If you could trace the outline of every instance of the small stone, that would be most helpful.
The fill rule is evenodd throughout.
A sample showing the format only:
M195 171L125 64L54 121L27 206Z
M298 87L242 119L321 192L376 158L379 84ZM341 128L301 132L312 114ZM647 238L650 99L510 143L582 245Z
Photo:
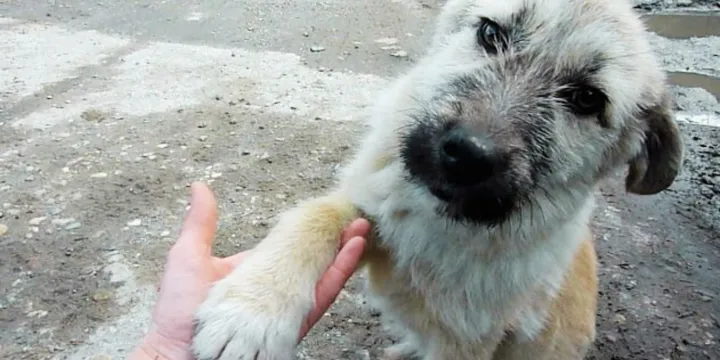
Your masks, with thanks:
M46 217L37 217L32 219L27 223L30 225L36 226L40 224L45 220L46 220Z
M376 43L387 45L393 45L398 43L398 39L396 38L386 37L384 38L380 38L375 40Z
M53 96L51 95L47 95L46 98L48 100L52 100L53 98Z
M620 314L616 314L613 318L613 322L618 325L622 325L626 323L626 318L624 315Z
M170 231L164 230L166 231L161 232L160 236L162 237L166 237L170 235Z
M30 175L24 179L27 182L31 182L35 180L35 177L32 175Z
M109 175L107 173L103 172L99 172L90 175L91 178L105 178Z
M127 223L127 226L134 227L140 226L142 223L141 219L136 219Z
M260 157L261 160L266 160L270 158L270 155L266 152L267 153L263 153Z
M42 310L34 310L36 311L32 311L27 314L30 317L35 317L40 318L44 317L48 315L48 311Z
M695 293L699 295L700 299L705 302L709 302L714 299L714 295L708 292L703 290L698 289L694 291L696 292Z
M106 301L107 301L112 298L113 295L112 292L105 290L100 290L98 291L92 295L92 299L97 302Z
M53 219L51 222L53 225L64 226L75 221L75 219L73 218L67 218L63 219Z
M157 148L164 149L162 148L167 148L168 146L168 144L164 143L160 143L162 144L158 144L157 147Z
M7 234L9 230L8 226L4 224L0 224L0 236L3 236Z
M310 49L311 52L321 52L326 50L326 48L322 46L311 46Z
M97 109L89 109L81 113L80 117L84 120L90 122L101 122L105 120L107 115L103 112Z
M243 150L241 153L241 155L246 156L251 154L251 152L246 150Z
M65 225L65 230L72 230L77 229L81 227L81 224L78 222L75 222L71 223L66 226Z
M407 52L403 50L399 50L399 51L394 52L390 54L390 55L394 57L403 58L408 56L408 54Z
M361 350L359 353L359 354L362 358L362 360L370 360L371 358L370 352L367 350Z
M212 173L210 177L213 178L218 178L222 176L222 173L216 172L217 173Z
M630 280L625 286L627 290L631 290L635 288L637 285L637 281L633 280Z

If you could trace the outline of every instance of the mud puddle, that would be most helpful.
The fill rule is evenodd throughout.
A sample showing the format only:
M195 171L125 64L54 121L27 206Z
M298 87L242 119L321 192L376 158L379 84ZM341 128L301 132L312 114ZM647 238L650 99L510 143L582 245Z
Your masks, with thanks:
M707 75L688 72L668 72L668 78L669 82L675 85L690 88L702 88L712 94L720 102L720 78Z
M720 36L720 12L704 12L702 13L689 13L653 14L643 15L642 18L650 30L660 36L671 39L686 39L696 37L701 37ZM707 91L713 95L720 101L720 78L707 75L690 72L668 72L668 81L674 85L691 88L701 88ZM720 49L718 49L716 56L720 56Z
M661 14L643 15L642 17L649 29L661 36L672 39L685 39L695 37L699 37L720 36L720 12L707 13Z

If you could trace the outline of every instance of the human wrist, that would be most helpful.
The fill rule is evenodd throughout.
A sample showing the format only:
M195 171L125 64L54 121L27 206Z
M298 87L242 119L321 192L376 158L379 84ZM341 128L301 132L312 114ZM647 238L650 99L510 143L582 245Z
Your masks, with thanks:
M143 339L140 345L139 344L127 360L144 360L148 359L155 360L192 360L193 358L189 344L180 341L169 339L156 331L151 330Z

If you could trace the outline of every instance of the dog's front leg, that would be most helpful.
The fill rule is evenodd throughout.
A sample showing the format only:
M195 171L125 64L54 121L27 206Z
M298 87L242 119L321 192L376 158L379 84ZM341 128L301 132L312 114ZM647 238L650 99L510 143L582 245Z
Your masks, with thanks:
M251 255L227 277L213 286L207 299L196 313L196 326L193 349L198 359L286 360L293 358L303 320L313 307L316 283L334 260L338 250L339 239L344 228L359 215L356 207L339 191L326 196L306 201L284 213L265 239L258 244Z

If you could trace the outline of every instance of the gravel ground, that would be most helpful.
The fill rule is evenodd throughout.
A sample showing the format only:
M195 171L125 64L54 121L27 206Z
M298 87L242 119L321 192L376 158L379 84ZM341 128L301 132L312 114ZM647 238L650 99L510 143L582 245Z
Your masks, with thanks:
M146 330L155 287L167 251L178 231L191 180L209 181L221 204L217 252L227 255L252 246L267 233L275 215L300 199L325 192L339 163L348 157L362 127L362 112L390 77L409 66L420 52L439 4L429 0L295 2L290 0L229 2L219 0L162 2L148 1L0 1L0 224L0 359L122 359ZM687 145L685 169L672 189L655 197L625 196L618 177L605 186L594 223L601 266L601 295L597 342L590 359L720 359L720 116L718 94L720 69L720 17L707 18L708 37L678 38L671 35L676 28L660 21L653 42L669 72L692 72L704 77L676 85L678 119ZM357 278L298 350L301 360L374 359L382 347L392 342L378 325L378 319L366 309ZM718 1L659 0L637 2L639 11L671 13L691 10L714 16Z

